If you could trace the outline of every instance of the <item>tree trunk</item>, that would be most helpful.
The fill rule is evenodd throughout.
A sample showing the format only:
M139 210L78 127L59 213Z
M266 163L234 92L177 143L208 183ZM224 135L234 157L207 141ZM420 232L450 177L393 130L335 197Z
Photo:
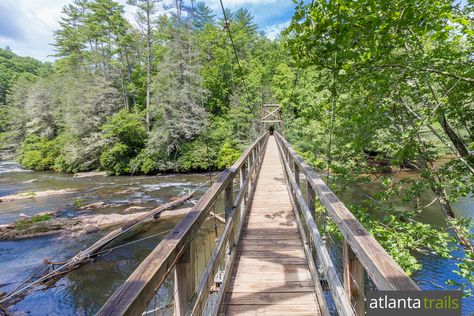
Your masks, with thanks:
M147 131L150 131L150 93L151 71L151 33L150 14L150 10L147 10L147 65L147 71L146 92L146 123Z
M429 181L429 185L431 190L437 198L438 203L447 220L451 220L456 218L455 214L449 202L446 192L443 188L438 187L438 185L441 181L432 166L429 166L425 158L426 150L424 143L421 138L419 133L417 133L417 136L419 144L418 150L419 152L418 162L421 168L421 171L427 171ZM467 251L474 253L474 246L470 240L465 238L461 232L457 228L453 227L452 228L459 242L464 248Z
M462 140L453 129L447 120L445 114L443 110L440 110L440 112L438 116L438 121L456 149L461 157L465 158L469 158L469 153L463 141Z

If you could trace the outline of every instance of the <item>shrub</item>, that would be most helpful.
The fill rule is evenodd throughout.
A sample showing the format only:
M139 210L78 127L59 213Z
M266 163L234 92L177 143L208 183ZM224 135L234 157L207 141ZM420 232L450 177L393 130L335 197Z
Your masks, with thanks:
M56 139L50 140L46 138L39 136L35 134L32 134L25 138L21 145L20 150L19 160L20 164L26 168L36 170L45 170L50 169L54 164L56 157L58 157L60 153L60 147Z
M204 142L200 140L196 140L189 143L182 144L180 155L176 163L176 171L201 171L208 170L210 162L212 168L216 167L215 166L216 153L212 148L208 148Z
M100 163L101 168L109 172L117 175L131 172L130 164L131 160L139 154L145 145L147 135L144 123L141 115L137 113L130 113L125 110L122 110L114 115L101 127L102 133L102 137L105 141L105 145L101 152Z
M136 173L151 174L160 171L160 165L158 164L159 158L155 153L151 153L144 149L141 153L131 160L129 164L130 166L130 173L134 174Z
M241 155L241 151L234 146L232 144L229 140L226 140L220 149L218 153L217 160L217 168L221 169L224 168L230 167L240 156Z

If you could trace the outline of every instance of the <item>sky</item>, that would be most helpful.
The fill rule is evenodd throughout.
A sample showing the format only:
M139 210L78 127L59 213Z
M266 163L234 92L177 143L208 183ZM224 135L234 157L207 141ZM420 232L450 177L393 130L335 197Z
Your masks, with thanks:
M53 33L58 28L63 6L72 2L72 0L0 0L0 47L4 48L8 46L17 54L23 56L30 56L43 61L53 61L54 47L50 44L54 42ZM266 33L268 37L273 39L278 35L279 31L289 25L294 9L293 0L223 0L224 6L230 9L236 9L242 7L249 9L254 16L254 21L259 25L260 29ZM125 14L129 21L134 22L134 9L126 4L126 0L115 0L125 6ZM221 17L219 0L203 0L217 15Z

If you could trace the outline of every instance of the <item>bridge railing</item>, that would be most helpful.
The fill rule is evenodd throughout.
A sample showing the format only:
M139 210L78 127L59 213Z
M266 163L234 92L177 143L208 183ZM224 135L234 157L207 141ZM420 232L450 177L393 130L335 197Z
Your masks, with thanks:
M237 251L236 244L239 239L244 217L250 204L255 187L256 179L261 166L269 134L265 133L252 144L232 167L222 172L218 179L192 208L182 221L173 229L143 261L124 283L120 286L99 311L97 315L145 315L154 310L151 302L165 283L172 283L172 306L175 315L217 315L223 304L226 288L230 279ZM222 232L213 245L209 255L205 255L203 269L196 266L202 258L197 258L197 242L199 233L209 216L211 212L218 212L217 200L223 197L225 217L225 225Z
M315 257L316 261L310 259L310 269L314 278L318 278L316 271L321 267L330 288L333 300L340 315L364 315L365 304L364 300L365 296L365 270L378 290L420 290L414 282L361 224L337 197L317 174L294 150L284 137L275 131L277 142L294 203L298 209L297 216L303 240L308 240L307 256ZM342 245L343 261L343 276L341 282L334 265L325 246L325 242L316 225L316 197L327 212L328 216L333 220L343 237ZM305 180L306 186L302 183L301 179ZM317 262L318 268L312 262Z

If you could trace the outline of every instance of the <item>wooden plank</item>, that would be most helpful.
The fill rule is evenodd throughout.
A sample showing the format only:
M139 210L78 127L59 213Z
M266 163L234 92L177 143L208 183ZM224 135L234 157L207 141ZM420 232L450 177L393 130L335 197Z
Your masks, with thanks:
M238 273L235 277L235 283L246 282L254 283L259 282L267 282L275 280L278 276L282 277L285 281L311 281L311 276L308 270L305 271L287 272L277 275L271 272L265 273Z
M249 305L247 304L256 305L297 305L301 306L306 305L312 306L315 308L317 307L316 303L316 299L315 295L313 290L313 292L270 292L268 293L264 292L256 293L234 292L230 293L229 301L228 305Z
M307 272L308 268L307 264L300 264L284 265L267 262L265 262L265 258L261 258L261 264L256 265L252 264L244 264L239 261L239 264L236 270L236 276L240 273L247 274L272 274L284 276L289 273Z
M327 210L329 214L336 224L344 237L370 277L379 290L420 290L416 284L403 270L375 239L360 223L346 207L328 187L312 168L298 155L284 138L277 132L275 132L276 137L295 162L297 163L302 173L304 173L309 184L316 192L320 201Z
M281 246L249 245L241 245L238 250L244 253L247 252L269 252L271 253L276 252L284 254L285 252L286 251L298 253L303 253L303 251L302 247L295 246L293 245ZM290 253L287 254L291 255Z
M232 215L234 203L233 198L233 181L230 181L230 182L225 189L224 197L224 201L225 217L226 219L230 217Z
M195 247L195 243L190 243L186 250L179 260L174 269L174 315L179 316L183 316L187 314L189 310L189 303L188 303L191 298L194 291L195 283L195 275L194 263L192 259L194 257Z
M274 281L268 282L241 283L236 283L232 285L232 289L233 293L241 292L250 293L261 293L263 292L268 293L277 292L281 293L298 292L314 292L314 284L310 281L297 281L293 282L289 281Z
M289 250L287 249L281 250L276 249L278 250L259 250L247 251L243 253L240 254L246 256L244 257L256 258L266 257L271 258L289 258L287 257L296 258L306 258L303 250L302 249L294 250Z
M283 257L274 258L274 257L265 258L265 260L262 260L258 258L254 258L245 256L241 256L237 259L239 260L239 265L251 265L255 266L262 265L267 265L271 266L272 264L285 265L294 265L292 264L301 265L306 265L307 263L305 258Z
M274 240L299 240L298 236L295 236L294 233L290 233L286 232L286 233L275 234L275 233L262 234L256 233L246 233L243 237L242 235L242 240L263 240L267 239Z
M315 217L316 219L315 209L316 199L315 201L316 195L316 193L312 186L309 184L307 184L306 197L305 196L306 202L306 203L314 219Z
M259 316L263 315L280 316L315 316L320 315L318 310L315 306L307 305L297 305L291 306L291 309L283 309L282 306L276 305L229 305L226 311L226 316L238 315L241 316Z
M298 235L295 235L296 230L292 227L286 227L278 226L278 227L271 228L273 227L267 228L247 228L245 232L246 235L250 235L252 234L265 236L265 235L270 233L273 234L285 234L297 236Z
M288 240L287 239L279 240L261 239L263 240L244 240L239 244L242 246L265 246L263 247L270 246L284 247L291 246L297 246L294 248L301 248L301 240L298 239Z

